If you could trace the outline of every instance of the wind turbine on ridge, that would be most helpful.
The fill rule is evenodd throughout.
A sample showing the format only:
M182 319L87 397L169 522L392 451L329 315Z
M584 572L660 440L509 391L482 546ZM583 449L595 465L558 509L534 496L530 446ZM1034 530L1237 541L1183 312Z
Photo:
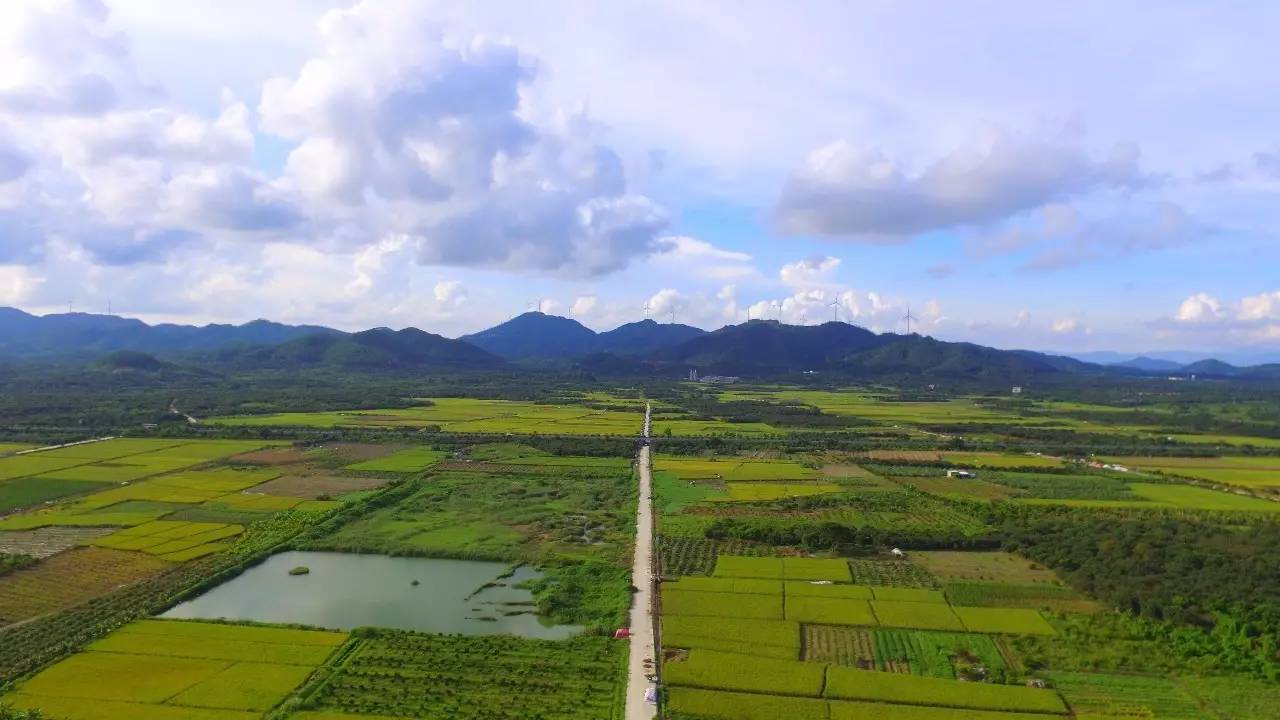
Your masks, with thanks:
M910 309L910 305L908 302L906 315L902 318L906 321L907 334L910 335L911 333L911 322L914 320L918 321L918 318L912 315Z

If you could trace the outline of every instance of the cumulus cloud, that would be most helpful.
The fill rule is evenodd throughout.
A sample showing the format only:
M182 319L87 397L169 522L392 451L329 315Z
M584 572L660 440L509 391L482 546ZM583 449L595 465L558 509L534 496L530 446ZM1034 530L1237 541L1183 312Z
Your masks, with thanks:
M779 276L782 282L791 286L807 286L829 282L832 275L840 267L841 259L830 256L814 256L784 265L780 268Z
M1219 299L1201 291L1185 299L1180 305L1175 317L1181 323L1201 323L1216 322L1226 317L1226 310Z
M38 278L33 276L29 270L22 266L10 266L0 265L0 303L11 305L16 304L26 299L32 290L42 281Z
M466 301L467 295L466 289L460 281L454 280L439 281L433 288L433 294L436 301L443 305L452 306L456 307L461 305Z
M1269 342L1280 338L1280 289L1241 297L1234 301L1225 301L1207 292L1194 293L1182 301L1172 316L1150 323L1153 327L1168 335L1193 334L1197 337L1253 342Z
M576 317L582 317L591 315L596 308L598 303L597 297L593 295L578 296L570 307L570 314Z
M1062 335L1071 335L1086 332L1086 329L1082 322L1077 319L1069 318L1054 321L1051 328L1054 333Z
M323 54L308 61L295 76L271 79L264 86L258 111L265 129L296 143L287 160L285 177L307 197L317 211L331 204L353 209L383 208L418 245L418 259L422 264L473 266L576 276L594 276L616 271L635 259L663 250L659 237L669 224L666 212L648 198L629 192L621 158L594 138L598 129L582 114L565 115L543 127L525 119L522 97L537 74L536 63L513 46L479 39L460 44L448 42L429 9L414 2L362 2L349 9L328 11L319 24Z
M897 241L913 234L961 226L980 225L1000 220L1044 205L1102 189L1135 187L1147 182L1138 167L1138 151L1133 145L1118 145L1105 157L1095 158L1063 140L1023 137L997 130L978 141L965 146L915 172L877 149L859 148L844 140L813 150L802 167L789 177L774 212L777 223L785 233L842 237L874 241Z

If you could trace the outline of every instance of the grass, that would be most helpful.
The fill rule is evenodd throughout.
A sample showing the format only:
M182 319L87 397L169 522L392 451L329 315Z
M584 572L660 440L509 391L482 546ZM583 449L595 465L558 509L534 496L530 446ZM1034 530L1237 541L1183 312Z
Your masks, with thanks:
M745 594L726 592L709 592L680 589L678 583L662 588L661 595L663 612L675 615L783 620L783 599L781 595Z
M783 583L779 581L735 578L695 577L684 577L675 583L664 583L663 589L672 588L683 590L693 590L710 592L748 594L783 595ZM789 593L791 583L787 583Z
M13 695L5 697L19 707L40 707L66 720L169 719L234 719L256 717L276 706L307 678L346 638L345 634L266 627L168 621L143 621L126 626L20 684Z
M638 435L642 421L642 413L592 409L582 405L542 405L530 402L465 398L433 398L423 405L406 408L215 417L206 419L208 424L257 427L286 426L317 428L347 427L356 428L437 428L453 433L587 435ZM667 425L680 430L682 434L715 434L739 430L739 426L721 421L675 421ZM666 428L655 421L655 431L660 433ZM696 427L682 427L675 423L695 423ZM766 432L771 429L755 428L756 432Z
M819 477L819 471L791 461L779 460L759 460L730 457L692 458L659 454L653 460L654 469L669 472L685 480L717 480L727 482L775 481L790 480L813 480Z
M1102 462L1119 464L1133 469L1202 480L1209 482L1251 489L1280 489L1280 457L1235 456L1213 457L1146 457L1126 456L1098 458Z
M967 709L1066 714L1067 710L1061 698L1052 691L1020 687L979 683L964 683L942 679L869 671L840 666L829 666L826 679L825 696L832 699L857 700L948 707Z
M956 605L975 607L1045 609L1065 612L1095 612L1101 609L1100 605L1068 587L1046 584L1015 584L984 582L960 582L944 584L944 591L949 601Z
M943 603L887 601L876 600L871 603L874 614L882 626L933 630L956 631L965 631L964 625L949 605Z
M832 584L817 584L800 581L786 581L785 586L785 592L788 598L808 597L865 600L873 599L872 588L858 585Z
M654 471L653 478L655 504L660 514L675 514L687 507L706 500L726 497L724 490L715 485L682 479L674 473L663 471Z
M45 502L100 489L102 485L95 482L53 479L42 477L27 477L0 483L0 513L31 507Z
M1058 504L1082 507L1157 507L1193 510L1274 513L1280 512L1280 503L1188 485L1147 483L1130 483L1129 488L1137 499L1133 500L1045 499L1022 499L1017 501L1030 504Z
M877 624L876 616L872 612L869 601L864 600L802 596L795 597L787 596L786 601L786 619L794 622L845 625L858 625L873 626Z
M929 603L945 603L946 599L942 592L925 588L890 587L881 586L873 589L875 601L895 601Z
M714 573L715 577L728 577L799 580L822 580L840 582L849 582L851 578L847 563L842 559L749 557L726 555L718 555Z
M818 697L823 692L825 665L799 662L792 660L777 660L695 648L684 661L664 663L664 680L671 685L733 691L744 691L756 693Z
M1087 673L1054 672L1047 675L1077 716L1100 716L1151 717L1163 720L1200 720L1207 715L1197 706L1196 700L1171 679L1163 677L1132 675L1111 675Z
M1026 635L1056 635L1054 630L1037 611L1028 609L954 606L953 610L963 623L966 631L995 634Z
M606 637L577 637L562 641L535 640L508 636L471 637L375 631L351 652L309 699L309 706L321 711L350 713L354 717L434 718L464 720L520 718L554 720L610 718L624 681L626 644Z
M424 471L446 457L448 453L423 446L406 449L384 457L353 464L346 467L347 470L362 472L401 473L416 473Z
M895 482L935 495L948 498L982 500L980 501L1000 500L1009 498L1015 491L1010 487L980 479L963 479L944 477L924 477L895 477Z
M778 620L760 620L712 617L665 615L661 619L664 646L678 648L696 648L745 653L780 659L797 659L800 651L800 623Z
M16 622L73 606L109 593L123 586L152 576L171 568L171 563L143 554L99 548L86 547L67 551L44 560L36 566L0 577L0 625Z
M944 582L964 581L1005 583L1021 585L1040 584L1060 586L1061 582L1051 570L1015 554L995 551L916 551L911 553L911 562L919 565Z
M715 500L743 502L764 502L793 497L802 497L840 492L844 489L837 484L824 482L792 483L752 482L730 482L726 484L727 497L711 498Z

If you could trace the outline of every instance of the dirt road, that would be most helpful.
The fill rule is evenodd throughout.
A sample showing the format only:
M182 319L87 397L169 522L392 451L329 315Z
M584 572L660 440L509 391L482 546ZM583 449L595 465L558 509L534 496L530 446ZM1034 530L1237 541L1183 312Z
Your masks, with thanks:
M633 596L630 624L631 633L626 715L626 720L650 720L656 716L656 704L646 701L646 694L656 685L647 678L656 671L654 620L652 616L652 596L655 586L653 574L653 504L650 450L647 440L649 436L651 411L647 405L644 426L645 443L639 451L638 464L640 483L632 583L638 590ZM647 667L646 660L652 662Z

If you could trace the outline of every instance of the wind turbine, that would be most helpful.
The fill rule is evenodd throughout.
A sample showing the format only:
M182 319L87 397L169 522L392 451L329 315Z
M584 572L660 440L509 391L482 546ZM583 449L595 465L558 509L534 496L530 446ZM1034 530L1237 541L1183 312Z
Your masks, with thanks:
M673 307L670 311L671 324L676 324L676 309Z
M770 302L772 306L775 310L776 319L780 324L781 314L781 304L775 300Z
M839 300L834 300L830 303L828 303L828 307L832 307L833 317L833 322L838 322L838 318Z
M910 308L910 304L908 302L907 309L907 314L902 318L906 321L907 333L909 336L911 333L911 322L918 319L911 314Z
M806 311L802 310L800 314L801 324L803 326L807 326L807 315Z
M650 304L647 300L642 307L644 318L648 318L651 308Z

